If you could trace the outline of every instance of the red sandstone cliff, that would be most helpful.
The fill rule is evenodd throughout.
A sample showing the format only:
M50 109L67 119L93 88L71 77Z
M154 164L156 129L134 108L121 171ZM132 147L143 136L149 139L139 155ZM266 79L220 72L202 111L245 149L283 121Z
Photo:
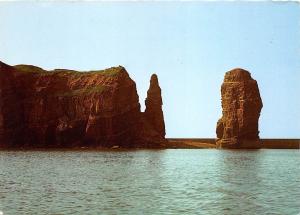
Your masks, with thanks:
M60 69L51 71L47 71L34 66L24 65L10 66L0 62L0 147L77 147L81 146L96 147L110 147L116 145L123 147L137 147L146 145L150 147L159 147L164 138L158 135L161 131L159 127L157 131L155 126L147 126L142 133L140 127L149 124L141 112L135 83L129 76L125 68L120 66L100 71L80 72Z
M259 139L258 122L261 110L263 106L260 95L257 83L251 76L251 75L248 71L241 69L233 69L225 74L225 77L221 89L223 116L218 122L216 131L218 140L217 141L217 146L223 148L259 148Z

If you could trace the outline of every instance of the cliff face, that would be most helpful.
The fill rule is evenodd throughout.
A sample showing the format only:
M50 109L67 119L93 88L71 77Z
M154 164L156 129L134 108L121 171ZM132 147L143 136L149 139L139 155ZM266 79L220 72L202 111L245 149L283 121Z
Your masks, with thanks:
M62 70L46 71L37 67L25 65L11 66L1 63L0 70L0 147L76 147L81 146L104 147L110 147L116 145L123 147L137 147L146 140L149 146L158 146L163 139L153 136L149 137L148 133L158 133L155 127L151 127L144 129L148 132L141 133L138 128L145 124L140 108L135 82L129 76L125 68L120 66L101 71L80 72L68 70Z
M12 145L17 144L17 138L22 136L22 125L19 124L22 120L22 114L19 110L21 109L21 104L20 104L15 82L14 79L14 69L5 64L0 63L0 148L4 147L8 144Z
M248 71L241 69L235 69L226 73L221 89L223 116L218 122L216 131L218 140L217 141L217 146L223 148L255 148L259 147L259 139L258 122L261 110L263 106L260 95L257 83L251 76L251 75Z

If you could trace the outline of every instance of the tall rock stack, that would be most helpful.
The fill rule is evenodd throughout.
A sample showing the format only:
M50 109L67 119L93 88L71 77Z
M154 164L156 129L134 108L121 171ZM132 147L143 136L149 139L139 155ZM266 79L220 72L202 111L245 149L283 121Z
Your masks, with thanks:
M159 85L157 75L153 74L151 77L149 91L148 89L147 96L145 103L146 107L145 112L145 116L149 124L151 124L153 128L157 131L160 136L160 137L164 138L165 136L165 126L163 113L162 108L162 104L161 89Z
M220 148L260 148L259 139L258 122L261 110L263 106L258 87L256 80L253 79L248 71L238 68L226 73L221 89L222 103L222 118L217 123L216 134L217 132L217 146Z

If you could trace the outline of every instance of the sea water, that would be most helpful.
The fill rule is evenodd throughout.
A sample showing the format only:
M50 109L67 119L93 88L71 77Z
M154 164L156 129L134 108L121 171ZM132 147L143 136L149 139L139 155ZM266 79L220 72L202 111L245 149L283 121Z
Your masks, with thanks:
M30 214L143 214L206 214L210 215L237 214L273 214L296 215L300 213L300 150L227 150L205 149L171 149L167 150L100 151L0 151L0 211L5 215Z

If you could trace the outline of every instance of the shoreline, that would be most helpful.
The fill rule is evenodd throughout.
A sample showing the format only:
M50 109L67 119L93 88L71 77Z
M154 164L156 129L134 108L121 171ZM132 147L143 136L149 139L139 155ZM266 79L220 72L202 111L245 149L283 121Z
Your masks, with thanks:
M57 148L47 148L43 147L39 148L26 147L18 148L0 148L0 151L118 151L141 150L155 150L178 149L216 149L215 138L166 138L167 141L164 146L160 147L152 148L139 147L131 148L124 148L116 146L110 148L100 147L91 147ZM264 149L300 149L300 139L260 139L260 143L261 143L260 147L255 150ZM231 149L222 149L225 150L233 150ZM238 149L232 149L235 150L240 150ZM247 150L246 148L242 150Z

